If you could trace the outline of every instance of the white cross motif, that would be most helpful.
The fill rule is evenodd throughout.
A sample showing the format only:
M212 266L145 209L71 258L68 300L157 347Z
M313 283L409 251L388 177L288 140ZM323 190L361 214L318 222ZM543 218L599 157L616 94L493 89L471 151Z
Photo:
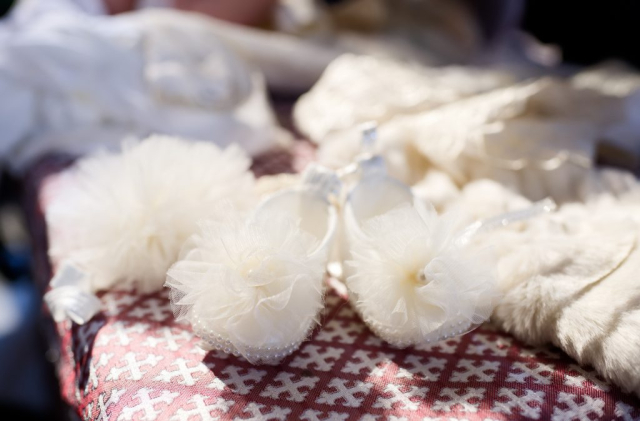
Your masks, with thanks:
M144 301L143 305L137 306L130 311L127 316L146 319L148 318L154 321L160 322L164 321L170 317L171 313L170 307L166 301L155 298L151 298Z
M418 356L420 355L408 354L404 361L404 366L400 366L396 374L396 378L412 378L416 376L424 380L431 381L437 381L446 364L446 360L433 357L429 357L428 361L426 364L422 362L422 357Z
M204 364L197 362L194 367L188 367L186 359L178 358L168 367L177 367L176 369L171 371L164 369L153 379L156 381L161 381L167 383L171 383L175 381L174 378L178 377L177 383L182 385L191 386L195 385L200 377L194 378L193 374L207 374L211 372L208 369Z
M147 354L147 357L139 361L136 358L136 354L133 352L128 352L122 358L125 364L121 367L112 367L106 379L107 381L112 380L118 380L122 374L128 374L128 380L140 380L146 371L142 371L142 367L147 366L155 366L159 361L163 359L163 356L151 354Z
M337 361L345 350L331 347L325 347L325 351L321 352L320 347L313 345L306 345L298 354L290 364L291 367L300 368L314 368L320 371L329 371L333 368L335 361ZM307 354L309 357L303 357L299 354Z
M93 407L93 403L89 403L84 409L82 412L84 419L92 419Z
M296 402L303 402L305 399L308 393L316 384L320 379L317 377L303 377L299 380L294 382L293 379L295 375L291 373L281 372L274 378L274 381L279 382L280 386L269 385L260 395L260 396L278 399L282 394L285 399ZM302 391L303 387L307 389L307 391Z
M212 379L210 383L205 386L210 389L221 390L219 391L225 390L226 386L226 384L221 380L217 377L216 377Z
M159 336L148 336L142 345L152 348L156 348L161 343L164 347L164 348L170 351L177 351L181 346L180 342L189 342L194 336L189 332L183 330L175 334L170 327L163 326L162 328L154 329L154 333L159 333Z
M271 412L264 412L265 405L252 402L247 404L243 411L245 413L249 413L251 417L247 418L236 417L235 420L238 421L266 421L271 420L286 421L288 415L292 410L288 408L282 408L278 406L274 406L270 407Z
M533 378L534 383L546 385L551 384L551 375L554 371L554 367L540 362L531 363L515 362L510 369L520 370L520 373L510 371L506 381L509 382L525 383L527 378L529 377ZM527 364L536 364L536 368L530 368ZM544 376L543 373L548 373L550 376Z
M375 377L381 377L386 369L392 361L393 355L382 353L376 353L373 357L369 357L369 352L361 350L358 350L353 353L352 358L360 362L348 361L342 371L343 373L360 374L361 370L365 369L368 374Z
M193 354L199 357L203 357L207 355L208 351L204 349L197 345L197 340L193 345L195 346L190 346L186 349L182 350L183 351L190 354ZM211 353L212 357L219 358L214 351L209 352ZM230 357L228 356L230 355L226 354L226 358ZM221 351L216 351L219 352Z
M361 324L348 321L340 321L332 318L316 336L316 340L331 342L338 342L344 344L352 344L355 342L356 338L364 329Z
M495 374L499 369L500 363L496 361L482 361L480 366L475 366L473 361L464 359L458 362L457 367L462 369L465 371L454 371L450 377L450 381L459 382L468 382L472 377L476 377L479 382L490 382L494 380Z
M220 378L213 376L205 387L209 389L213 389L222 391L223 390L228 387L226 385ZM209 370L213 370L214 364L210 362L205 362L207 363L203 363Z
M199 419L206 420L210 420L212 417L212 412L215 411L227 413L234 404L234 401L230 400L226 400L220 397L218 397L212 404L208 404L204 401L209 398L199 394L195 394L189 401L189 404L193 404L194 408L190 409L180 408L171 419L171 421L188 421L195 416L199 416Z
M107 414L107 410L113 405L117 404L122 396L125 392L125 389L112 389L109 397L105 403L105 393L101 393L98 397L97 405L98 407L98 416L95 421L106 421L110 419Z
M97 388L99 384L99 380L97 374L97 369L101 367L105 367L108 363L110 359L115 355L112 353L100 352L98 360L95 364L90 365L90 369L89 380L93 388L93 389Z
M131 342L131 334L144 334L148 328L146 324L142 323L137 323L130 326L127 321L117 320L109 325L101 332L96 341L96 345L99 346L115 345L128 346ZM118 344L113 344L109 343L114 339L118 339Z
M609 391L610 389L609 385L604 381L599 379L596 373L592 371L588 371L574 364L570 365L570 369L578 373L577 375L566 373L564 380L564 384L568 386L583 387L585 382L591 383L595 389L602 391Z
M179 392L171 392L164 390L155 398L151 398L151 394L155 390L146 388L142 388L134 395L133 399L136 399L140 402L134 406L130 406L123 408L118 419L127 421L130 420L150 421L155 420L162 411L157 405L162 404L168 405L171 404L176 397L179 396Z
M107 311L109 315L116 315L120 313L124 307L128 306L132 304L137 300L137 296L130 294L114 293L105 294L102 299Z
M415 349L419 351L434 352L438 352L446 354L455 354L457 350L458 346L460 342L460 337L455 337L457 338L453 338L434 343L416 345Z
M516 393L518 391L506 388L501 388L499 391L498 396L502 398L507 398L506 402L495 401L492 411L509 415L513 415L515 409L524 417L535 419L539 419L541 414L541 407L532 407L530 403L537 403L542 404L545 393L541 391L536 391L525 389L522 396L517 396Z
M333 378L328 385L328 388L332 388L336 390L333 392L323 391L320 397L316 401L316 403L322 403L330 405L335 405L337 401L342 399L346 402L343 405L347 407L359 407L372 388L374 384L358 381L354 381L354 387L346 387L348 380ZM361 394L364 396L360 398L356 397L357 394Z
M564 392L560 392L558 396L558 402L566 405L568 409L564 410L556 406L553 411L551 419L553 421L588 421L592 420L591 414L600 417L604 416L604 401L598 398L594 398L588 395L582 395L583 404L578 404L575 400L577 396Z
M447 412L451 412L454 407L460 406L462 412L466 412L477 413L480 399L481 401L484 396L485 389L479 388L467 388L465 393L457 393L455 388L443 388L439 396L449 398L448 400L437 400L432 407L433 410ZM473 398L479 402L474 403L470 402Z
M500 336L495 341L492 336L478 333L473 335L472 340L473 343L468 345L467 354L472 355L485 355L486 350L490 352L486 355L497 356L507 356L510 345L511 347L512 339Z
M617 418L623 421L637 421L638 418L634 418L632 413L634 409L633 407L629 405L622 402L616 402L615 409L615 414Z
M379 396L373 405L373 408L391 409L395 403L400 403L400 409L415 411L419 408L420 400L424 399L425 396L429 389L425 387L410 386L406 392L400 391L400 386L390 383L385 387L384 392L391 394L391 397L387 398ZM418 398L418 401L412 401L411 398Z
M228 366L221 372L228 377L224 382L227 385L237 393L243 395L249 394L252 388L266 375L266 371L257 370L252 368L248 369L241 369L235 366ZM240 370L246 370L247 374L240 374Z
M307 421L345 421L349 418L349 414L343 413L338 413L334 411L329 412L327 416L321 418L324 414L323 412L311 409L307 409L301 416L301 419Z

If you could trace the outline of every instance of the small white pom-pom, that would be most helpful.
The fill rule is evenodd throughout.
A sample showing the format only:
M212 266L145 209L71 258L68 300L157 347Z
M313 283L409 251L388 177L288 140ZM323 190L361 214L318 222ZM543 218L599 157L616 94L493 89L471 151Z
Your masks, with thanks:
M407 203L383 214L365 221L362 227L363 236L356 236L351 245L352 260L348 262L353 271L347 282L352 302L370 328L380 337L393 345L401 347L435 341L463 333L489 318L498 297L493 267L486 258L486 253L468 246L461 246L456 241L457 225L431 210L424 209L419 202L413 206Z
M162 288L167 270L177 259L184 242L196 231L198 221L218 217L220 201L230 201L238 210L247 209L254 204L254 178L248 170L251 161L235 145L223 150L209 142L191 142L169 137L154 136L140 142L124 144L121 153L102 153L82 159L52 182L47 193L46 217L49 231L50 255L55 264L68 260L87 273L93 291L110 288L117 283L133 284L142 291L153 291Z
M253 218L243 219L229 212L229 218L223 221L202 223L200 232L192 237L186 245L180 260L167 273L167 284L171 289L171 303L177 318L189 321L197 335L203 339L205 346L242 356L252 363L275 364L297 349L316 323L319 312L322 307L323 283L327 252L317 252L321 239L300 228L299 222L286 212L261 211Z

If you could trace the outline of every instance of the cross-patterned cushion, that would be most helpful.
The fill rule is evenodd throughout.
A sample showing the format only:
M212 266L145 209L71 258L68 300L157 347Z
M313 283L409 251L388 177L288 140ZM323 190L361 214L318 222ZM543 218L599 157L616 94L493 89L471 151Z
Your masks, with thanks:
M308 421L439 420L588 420L605 419L640 420L640 405L637 399L604 382L590 370L580 367L559 350L548 348L531 348L486 325L466 335L437 344L400 350L390 347L374 336L359 319L343 295L330 289L321 323L308 341L277 367L253 366L241 359L217 352L204 352L188 326L174 321L165 291L149 295L139 295L132 291L112 291L101 295L104 311L84 327L63 323L57 325L61 354L59 369L62 397L86 420L304 420ZM44 289L50 277L46 251L45 225L38 199L41 187L47 175L64 168L71 160L63 157L50 157L37 164L25 180L27 214L34 242L36 276ZM303 165L277 153L257 161L253 168L260 174L297 170ZM309 147L301 144L296 155L309 157Z
M57 325L63 351L60 373L63 396L85 420L139 420L308 420L470 420L551 419L557 420L636 419L640 416L635 400L602 381L591 371L579 367L558 350L528 347L486 325L464 336L432 345L399 350L389 347L366 328L346 300L334 291L328 293L322 324L302 347L277 367L254 366L241 359L218 352L207 352L201 349L189 326L175 321L170 310L166 291L149 295L138 295L130 291L114 291L102 295L104 312L85 326Z

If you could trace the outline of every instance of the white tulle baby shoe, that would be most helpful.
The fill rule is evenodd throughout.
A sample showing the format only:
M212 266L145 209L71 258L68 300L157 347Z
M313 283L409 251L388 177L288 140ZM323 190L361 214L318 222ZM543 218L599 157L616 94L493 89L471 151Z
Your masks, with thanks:
M460 230L454 218L438 215L435 210L414 197L409 187L387 175L382 158L374 156L360 161L358 171L360 179L350 191L344 204L343 221L343 234L351 256L344 267L350 300L370 329L383 340L400 347L436 341L465 332L488 319L499 296L491 262L486 251L475 249L465 238L469 231Z
M190 239L183 250L181 258L168 272L166 285L171 288L171 303L177 318L189 321L195 332L203 341L204 347L242 356L252 363L275 364L298 348L318 321L318 316L323 304L324 278L329 250L337 223L337 211L330 202L340 189L340 181L334 173L314 166L304 176L301 185L275 193L267 198L248 216L237 215L229 208L226 220L203 223L199 232Z

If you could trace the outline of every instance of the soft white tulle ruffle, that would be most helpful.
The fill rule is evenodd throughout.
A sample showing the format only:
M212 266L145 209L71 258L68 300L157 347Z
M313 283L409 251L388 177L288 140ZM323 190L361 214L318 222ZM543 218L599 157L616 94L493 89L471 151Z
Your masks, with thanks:
M171 301L176 317L190 322L196 334L204 340L205 346L242 356L253 363L275 364L298 348L315 324L322 305L323 283L327 252L314 252L323 240L300 228L300 223L293 215L276 210L260 210L253 218L244 219L230 212L224 221L203 223L198 233L191 238L185 247L182 257L168 272L167 284L171 289Z
M351 260L347 262L352 271L347 281L352 300L363 319L377 335L391 344L402 347L427 342L433 342L465 332L488 319L498 298L496 283L488 253L456 242L459 230L453 219L447 216L439 216L416 200L416 204L404 203L389 211L364 221L361 226L360 235L353 235L351 239Z
M220 201L228 201L241 210L249 208L254 203L253 177L248 170L250 161L238 147L232 146L223 151L212 143L183 141L175 138L155 136L135 144L125 144L121 153L103 153L83 159L52 182L46 190L47 199L46 214L50 244L49 254L56 264L64 261L72 263L87 274L91 291L109 288L118 282L133 283L142 291L153 291L162 287L167 269L175 262L184 243L197 229L197 221L218 217Z

